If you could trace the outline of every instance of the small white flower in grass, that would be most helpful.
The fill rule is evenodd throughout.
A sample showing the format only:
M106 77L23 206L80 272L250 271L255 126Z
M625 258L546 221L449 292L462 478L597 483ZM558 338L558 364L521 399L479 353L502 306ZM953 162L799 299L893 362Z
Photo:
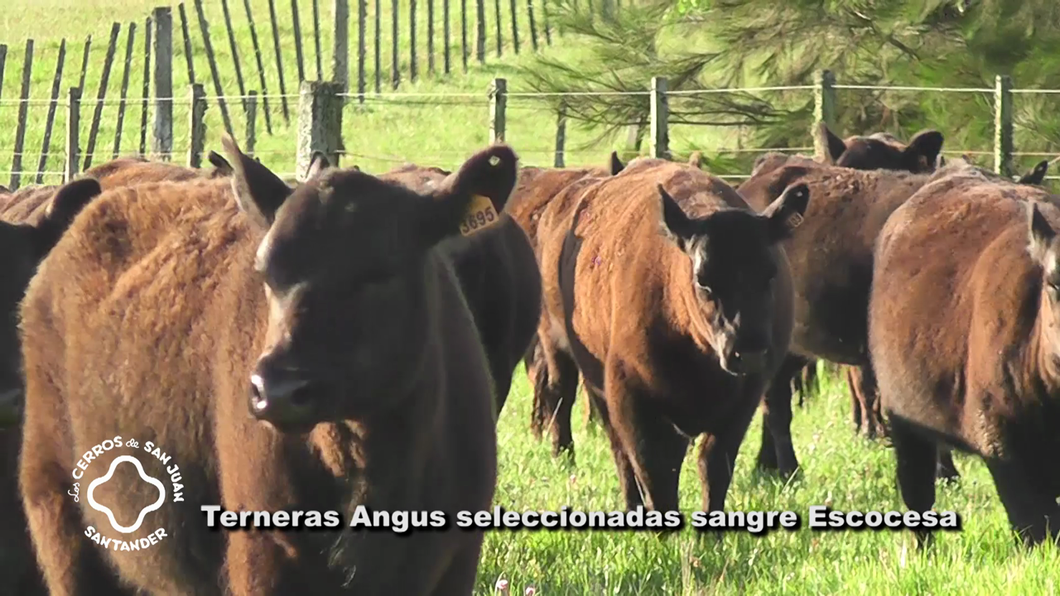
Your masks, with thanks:
M509 580L505 579L499 579L496 583L496 590L503 594L507 596L509 593Z
M525 589L524 596L533 596L536 594L536 590L533 586L529 586Z

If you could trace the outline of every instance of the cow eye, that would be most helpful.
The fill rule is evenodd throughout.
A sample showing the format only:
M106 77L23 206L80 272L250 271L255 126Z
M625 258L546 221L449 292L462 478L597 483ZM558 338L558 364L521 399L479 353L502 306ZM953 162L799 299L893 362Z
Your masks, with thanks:
M1048 282L1047 287L1049 292L1054 300L1060 299L1060 282Z
M698 278L696 278L694 283L697 290L704 294L708 298L712 295L712 291L710 287L704 283Z

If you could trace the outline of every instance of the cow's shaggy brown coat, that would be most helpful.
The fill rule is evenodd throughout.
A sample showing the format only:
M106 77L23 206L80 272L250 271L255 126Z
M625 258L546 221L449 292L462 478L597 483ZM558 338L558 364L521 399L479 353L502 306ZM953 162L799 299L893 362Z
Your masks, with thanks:
M494 382L497 413L501 412L511 387L512 376L517 366L523 359L536 332L541 310L541 279L535 254L527 235L507 212L498 212L499 222L469 236L457 236L442 242L441 249L451 258L465 297L478 326ZM382 174L379 178L400 183L417 192L428 193L443 186L452 173L441 168L406 165Z
M1060 247L1058 198L1036 188L995 181L974 173L947 177L927 185L895 211L881 231L877 247L869 314L869 343L883 407L889 419L902 498L909 510L931 510L935 498L934 475L937 444L976 454L986 461L1012 526L1033 542L1045 538L1047 523L1055 537L1060 521L1056 498L1060 493L1060 477L1053 459L1060 451L1056 426L1060 419L1056 398L1060 395Z
M358 172L336 169L294 189L225 141L236 172L232 180L149 185L107 192L86 208L42 264L21 307L27 390L24 449L19 476L36 552L53 595L124 592L117 580L155 594L470 594L483 533L419 531L405 537L382 531L306 532L207 530L199 504L219 503L228 510L339 510L348 524L356 505L388 510L478 510L490 506L497 472L492 390L486 359L454 272L435 245L457 231L473 193L487 196L502 206L516 179L515 154L502 146L474 155L445 186L429 197ZM128 553L105 550L84 537L85 525L109 529L107 518L70 498L71 470L87 448L116 435L155 443L181 467L184 502L166 501L128 540L162 527L169 536L146 551ZM127 520L157 494L124 465L101 487L96 496ZM169 480L153 458L142 456L147 473ZM122 449L106 452L92 463L105 468Z
M626 166L612 153L610 169L598 168L553 169L537 168L522 168L516 189L505 210L525 231L540 264L539 226L551 227L569 218L580 194L589 185L621 171ZM577 366L568 353L555 349L555 343L547 338L543 342L539 330L531 340L524 361L533 389L531 428L534 435L540 439L546 431L550 435L554 456L564 452L573 459L573 440L571 430L571 415L579 377ZM542 308L539 314L541 321L546 320L547 314Z
M764 389L787 350L791 329L791 291L788 264L777 243L799 224L809 198L805 185L789 188L764 215L755 214L732 187L698 169L661 160L632 160L620 174L591 183L578 195L572 215L553 222L541 221L538 229L546 311L538 337L553 350L571 354L597 406L610 439L626 506L677 510L677 479L690 439L703 436L699 456L705 508L723 509L737 451Z
M82 207L105 189L161 180L186 180L211 175L201 171L132 157L116 159L93 167L69 184L25 187L13 193L0 193L0 246L6 256L0 291L0 312L8 313L7 323L0 326L0 438L0 567L17 595L28 596L47 593L33 559L31 545L17 485L18 452L22 440L20 427L23 381L16 322L18 304L37 265L56 243Z
M866 312L872 269L872 249L877 234L891 212L928 181L931 175L879 170L868 171L820 164L796 157L792 164L762 169L738 188L740 193L754 209L765 209L783 189L794 183L807 184L813 197L806 216L808 221L783 245L791 265L795 297L795 322L790 356L773 381L766 396L762 447L759 453L758 466L767 469L779 468L782 474L789 475L797 469L797 459L790 439L791 399L790 380L807 361L820 358L843 364L859 366L868 364L866 341Z

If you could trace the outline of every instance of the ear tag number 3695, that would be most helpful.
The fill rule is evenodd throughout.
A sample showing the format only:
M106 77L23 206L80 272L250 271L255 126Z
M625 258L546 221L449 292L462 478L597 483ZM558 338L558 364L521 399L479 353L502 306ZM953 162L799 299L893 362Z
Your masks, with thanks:
M461 222L460 231L464 236L469 236L497 223L500 220L491 200L487 197L480 195L474 195L464 218Z

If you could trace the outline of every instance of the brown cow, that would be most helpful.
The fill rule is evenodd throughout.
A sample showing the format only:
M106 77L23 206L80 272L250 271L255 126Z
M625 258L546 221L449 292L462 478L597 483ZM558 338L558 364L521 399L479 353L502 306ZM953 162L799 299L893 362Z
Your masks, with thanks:
M41 193L25 189L7 196L0 196L0 250L5 255L3 272L0 277L0 312L5 313L5 324L0 325L0 569L4 570L4 583L21 596L33 596L46 593L32 555L32 549L18 492L17 479L18 454L21 442L20 425L23 391L21 356L17 331L17 310L26 288L40 261L48 252L81 208L101 192L99 183L92 179L82 179ZM36 207L26 213L20 213L24 198Z
M573 459L573 446L570 423L570 417L577 388L578 376L576 365L568 359L553 360L553 356L544 352L535 333L523 359L528 376L534 388L531 429L538 439L547 428L552 437L552 449L555 456L564 451ZM589 177L594 179L618 174L625 166L615 152L611 152L608 167L557 169L530 167L521 168L518 183L505 210L524 231L536 255L537 251L537 229L541 219L555 217L557 212L563 213L573 205L568 199L553 205L558 195L568 192L572 186L581 187ZM587 399L586 417L591 418L594 411L591 400Z
M879 235L869 312L869 345L879 384L882 407L888 415L902 497L910 511L930 511L935 501L934 473L937 444L973 453L985 460L1012 526L1033 543L1057 533L1060 514L1055 498L1060 494L1060 476L1050 458L1060 451L1055 422L1060 421L1054 397L1060 393L1060 379L1056 365L1060 360L1060 236L1060 201L1043 190L970 174L950 176L925 186L891 216ZM922 547L929 534L920 531L918 541Z
M478 326L494 382L497 414L501 412L510 390L514 370L523 358L536 331L541 311L541 283L536 256L526 234L507 212L496 213L499 220L477 233L467 236L456 236L442 243L440 248L451 258L465 297ZM380 179L399 183L417 192L427 193L444 186L453 173L439 168L405 165L381 175Z
M573 215L538 227L546 312L538 336L543 346L573 358L603 419L611 444L627 508L643 505L656 510L678 509L678 475L691 438L704 436L699 455L706 509L722 510L739 445L768 381L786 353L791 330L791 292L788 265L778 243L801 221L809 196L803 184L788 189L764 214L756 214L725 182L695 168L662 160L632 160L620 174L591 183L579 193Z
M528 167L521 169L518 183L505 210L517 222L527 235L535 254L539 259L538 228L542 221L549 222L569 217L580 190L592 182L621 172L626 166L619 159L616 152L612 152L608 168L585 168L555 169ZM539 440L547 430L551 436L553 455L565 453L573 460L573 442L571 428L571 413L576 395L579 376L576 363L563 353L555 353L550 344L544 347L536 333L532 338L524 357L524 364L533 388L531 431ZM587 399L587 416L591 417L594 410L591 399ZM588 389L583 382L583 390L589 398Z
M836 135L823 122L818 125L817 134L821 141L827 148L825 162L842 167L848 167L858 169L879 169L901 171L907 171L913 173L929 173L935 170L936 161L944 141L943 135L935 130L924 130L913 136L906 145L888 133L877 133L867 136L851 136L844 140Z
M235 171L233 179L147 185L107 192L86 208L45 260L29 288L21 310L27 396L20 484L37 555L52 594L149 592L192 594L470 594L475 578L483 532L415 530L404 538L391 531L285 532L265 528L223 533L207 528L200 504L219 503L227 511L295 511L273 523L297 524L302 510L333 510L348 518L366 510L446 511L486 509L492 499L496 474L496 444L491 382L476 328L451 267L436 245L459 232L474 195L486 196L501 210L516 178L516 156L508 147L496 146L471 157L444 186L427 196L359 172L334 169L293 189L223 138ZM93 497L127 525L161 493L172 498L145 516L141 529L117 535L110 520L85 504L92 491L88 481L128 453L131 438L142 448L156 448L179 467L180 478L150 455L139 458L147 475L164 478L163 492L143 481L131 466L117 466ZM146 550L129 554L117 548L150 536ZM84 479L78 504L71 498L71 471ZM265 516L245 515L246 521L261 524ZM107 548L91 542L119 538ZM319 526L307 513L300 523Z
M809 360L820 358L850 365L868 365L865 343L866 312L872 268L872 248L876 235L890 213L930 179L930 175L882 170L868 171L815 163L795 157L790 165L761 170L738 188L741 195L757 210L765 209L784 188L797 183L807 184L814 199L806 216L808 222L783 245L791 266L795 296L795 324L790 353L775 377L764 400L763 435L757 465L765 470L778 468L786 476L794 473L798 465L790 437L791 405L790 381Z

